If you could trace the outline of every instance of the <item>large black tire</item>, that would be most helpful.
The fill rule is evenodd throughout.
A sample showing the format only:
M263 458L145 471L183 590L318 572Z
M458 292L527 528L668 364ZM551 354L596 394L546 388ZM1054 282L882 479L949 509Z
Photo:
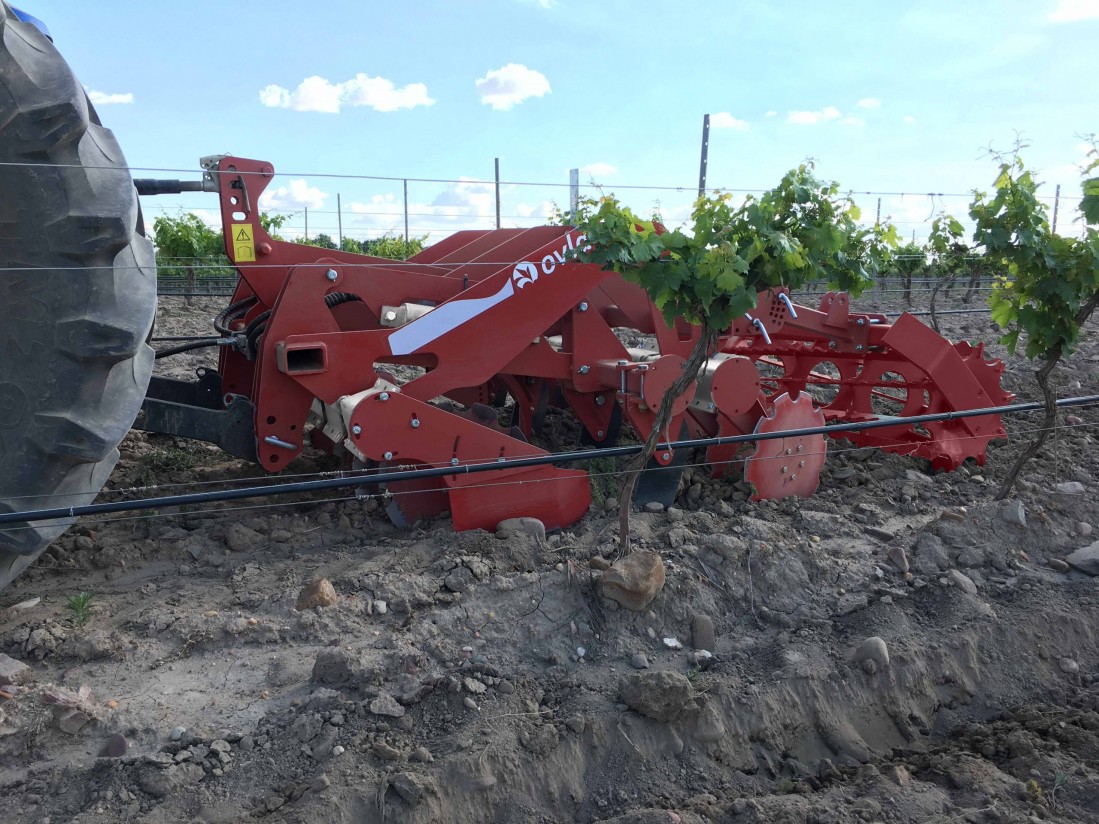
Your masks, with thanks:
M35 28L16 19L7 4L0 2L0 512L89 504L98 494L118 459L118 446L137 415L152 370L153 352L147 343L157 304L152 245L137 232L139 216L136 194L124 157L110 131L102 127L81 86L50 41ZM0 590L5 587L72 523L66 519L0 527Z

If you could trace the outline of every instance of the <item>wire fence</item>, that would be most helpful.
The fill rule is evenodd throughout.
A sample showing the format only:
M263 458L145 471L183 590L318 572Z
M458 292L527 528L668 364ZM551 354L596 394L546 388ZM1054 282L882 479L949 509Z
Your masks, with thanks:
M615 167L602 163L570 170L567 178L553 182L502 178L498 158L493 176L426 177L276 170L276 177L258 199L258 208L284 220L279 232L288 239L314 239L324 234L339 244L343 238L363 240L384 236L424 237L428 243L459 230L503 227L526 228L538 225L560 213L567 213L579 198L595 198L613 193L640 213L655 211L670 225L678 225L688 218L699 190L695 182L678 185L619 181ZM973 188L952 186L920 191L851 187L847 192L861 209L865 226L887 221L896 226L905 240L925 240L934 216L949 211L966 224ZM192 211L213 226L220 226L217 198L190 193L142 201L148 220ZM1086 226L1078 219L1081 198L1059 184L1050 192L1037 196L1049 212L1054 232L1068 236L1082 236ZM201 168L129 167L129 173L141 177L154 172L198 180L205 170ZM741 198L766 192L764 187L718 185L706 187L706 191ZM34 166L43 164L5 162L0 165ZM988 178L969 182L987 188Z
M227 297L234 294L239 278L236 274L222 275L222 266L208 268L196 267L193 275L182 274L175 271L158 271L157 292L161 297ZM987 294L991 289L994 277L986 272L979 272L970 277L960 277L948 284L937 278L914 278L906 281L904 277L888 276L877 279L873 287L863 294L865 299L876 295L928 295L941 284L941 294L946 297L956 294ZM803 294L813 295L825 293L830 288L824 280L806 283L799 291Z

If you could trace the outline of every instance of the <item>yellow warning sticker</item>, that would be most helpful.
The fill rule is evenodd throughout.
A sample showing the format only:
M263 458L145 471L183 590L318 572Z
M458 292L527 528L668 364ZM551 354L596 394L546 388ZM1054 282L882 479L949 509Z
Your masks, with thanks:
M235 262L252 262L256 261L253 228L251 224L231 224L233 256Z

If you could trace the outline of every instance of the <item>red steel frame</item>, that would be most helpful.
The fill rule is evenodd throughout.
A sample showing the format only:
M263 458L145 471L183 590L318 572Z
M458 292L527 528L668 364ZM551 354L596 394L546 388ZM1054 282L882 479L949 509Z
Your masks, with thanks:
M333 406L344 396L362 395L349 418L349 447L370 462L435 466L545 453L526 441L431 403L442 395L462 404L488 403L505 391L514 398L519 428L529 440L541 405L558 390L596 443L610 435L616 406L642 438L650 431L658 406L697 338L698 330L682 322L670 329L641 289L598 267L569 260L569 253L586 239L567 226L459 232L403 262L274 240L259 223L258 199L275 174L270 163L227 156L219 162L221 210L229 254L242 276L233 300L255 299L238 329L269 312L255 359L223 347L220 365L225 396L246 395L254 404L259 463L278 472L301 451L314 399ZM669 431L678 433L684 424L695 435L746 434L766 419L775 428L774 399L826 384L837 392L822 408L827 420L857 420L977 408L1006 402L1012 397L999 388L1002 365L985 361L980 346L953 345L908 314L891 324L881 315L851 313L845 293L826 293L817 309L788 304L782 289L761 293L753 319L738 319L722 338L699 393L679 399ZM418 515L451 510L456 528L492 527L505 516L534 515L553 528L576 522L590 502L586 473L549 467L503 472L491 482L458 475L407 491L437 490L448 494L418 495ZM926 458L939 468L955 468L969 456L983 464L988 440L1005 435L997 415L913 428L903 425L844 435L858 442ZM406 303L433 308L399 328L382 324L383 309ZM643 357L623 344L615 328L627 328L656 339L655 350ZM386 365L421 367L424 371L398 387L378 378ZM707 454L717 473L733 456L734 450L715 446ZM231 232L250 228L252 253L235 248ZM338 292L357 297L330 309L324 298ZM669 450L655 456L663 464L673 459Z

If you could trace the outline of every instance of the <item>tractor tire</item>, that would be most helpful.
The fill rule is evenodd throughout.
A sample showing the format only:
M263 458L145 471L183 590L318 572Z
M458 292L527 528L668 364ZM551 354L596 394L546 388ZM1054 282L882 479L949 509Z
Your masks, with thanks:
M138 414L151 374L154 354L148 343L156 309L156 278L152 245L140 234L137 198L127 165L112 133L101 125L81 86L50 41L31 25L18 20L4 2L0 2L0 513L89 504L101 490L118 459L118 446ZM73 522L72 517L45 522L0 525L0 591Z

